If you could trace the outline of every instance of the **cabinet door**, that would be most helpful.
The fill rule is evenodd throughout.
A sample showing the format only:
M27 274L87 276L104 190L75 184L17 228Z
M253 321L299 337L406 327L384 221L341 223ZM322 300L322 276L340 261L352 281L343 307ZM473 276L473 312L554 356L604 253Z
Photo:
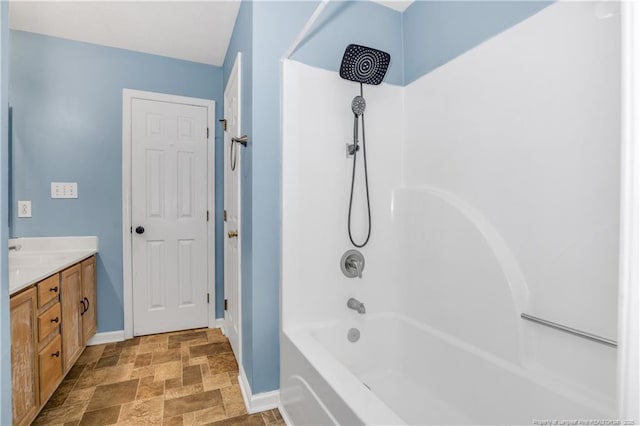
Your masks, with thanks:
M59 335L43 348L39 355L39 369L40 401L46 401L56 388L62 376L62 362L61 339Z
M96 298L96 260L94 256L82 262L82 285L83 299L86 306L86 310L82 315L83 342L84 344L96 333L97 323Z
M84 310L81 280L81 265L77 264L61 272L61 298L62 320L61 326L62 338L63 368L65 372L69 370L84 348L82 331L81 314Z
M39 408L38 370L36 361L37 353L37 293L34 287L10 298L11 347L12 365L13 413L13 424L27 424L33 419Z

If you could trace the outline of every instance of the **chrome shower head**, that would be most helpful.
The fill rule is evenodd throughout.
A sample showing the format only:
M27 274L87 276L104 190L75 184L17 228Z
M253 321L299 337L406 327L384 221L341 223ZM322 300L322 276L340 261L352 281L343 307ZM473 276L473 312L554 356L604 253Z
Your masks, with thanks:
M354 97L352 101L352 110L355 116L359 116L363 114L365 110L366 106L366 102L363 96L357 95L359 96Z

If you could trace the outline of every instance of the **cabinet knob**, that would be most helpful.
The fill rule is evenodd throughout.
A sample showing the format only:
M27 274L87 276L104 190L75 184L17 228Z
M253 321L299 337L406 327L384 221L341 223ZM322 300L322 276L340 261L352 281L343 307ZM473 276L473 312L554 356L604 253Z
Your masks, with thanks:
M60 352L59 350L51 354L52 357L58 357L60 356Z
M58 286L55 286L50 288L50 292L58 292Z
M52 324L53 323L58 323L59 321L59 317L56 317L50 320Z

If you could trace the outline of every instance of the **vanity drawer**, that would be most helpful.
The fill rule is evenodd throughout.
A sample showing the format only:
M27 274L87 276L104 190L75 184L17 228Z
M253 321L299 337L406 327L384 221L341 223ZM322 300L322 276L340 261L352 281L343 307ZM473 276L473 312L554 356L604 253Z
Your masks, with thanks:
M44 306L49 302L58 296L60 292L60 279L59 274L55 274L50 277L42 281L37 284L38 294L38 307L40 308Z
M60 322L61 318L61 306L59 302L58 302L39 316L38 319L39 340L41 341L48 336L55 330L59 329Z
M62 375L62 364L61 341L60 335L57 335L39 354L39 369L40 401L46 401L47 399L55 389Z

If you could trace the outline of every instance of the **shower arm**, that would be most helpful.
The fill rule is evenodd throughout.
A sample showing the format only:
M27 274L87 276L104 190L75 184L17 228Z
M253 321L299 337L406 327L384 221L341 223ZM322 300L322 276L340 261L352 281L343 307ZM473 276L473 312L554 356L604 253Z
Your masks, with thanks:
M238 138L237 137L233 137L231 140L232 144L234 143L238 143L245 147L247 146L248 140L248 136L246 135L244 135Z

